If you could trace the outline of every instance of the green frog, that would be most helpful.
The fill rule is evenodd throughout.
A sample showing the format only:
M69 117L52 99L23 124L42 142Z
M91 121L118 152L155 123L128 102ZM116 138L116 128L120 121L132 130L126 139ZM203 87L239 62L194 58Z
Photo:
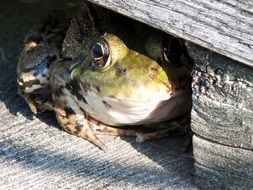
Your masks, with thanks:
M137 141L142 141L151 138L163 137L174 128L166 124L166 122L186 114L191 110L191 90L189 70L186 66L168 62L166 67L161 67L157 61L129 48L119 37L113 34L106 33L91 44L86 46L85 54L89 53L76 65L72 65L71 61L61 61L53 63L50 69L50 81L53 97L54 106L60 111L56 111L56 116L61 126L67 131L90 141L103 150L107 147L95 136L103 134L137 136ZM163 55L165 62L167 58L162 47L159 55ZM140 125L144 125L141 127L135 127ZM160 60L158 55L157 59Z
M85 4L72 20L62 45L61 57L51 62L47 71L48 81L47 85L52 97L52 103L42 104L47 109L54 110L57 119L62 128L70 133L88 140L103 150L106 150L106 145L96 135L108 135L135 136L138 142L150 139L167 136L171 131L180 128L179 122L170 121L190 113L191 107L191 78L190 74L192 65L187 53L184 48L183 44L179 39L165 34L140 23L136 23L129 19L103 9L91 6ZM25 94L32 95L28 90Z

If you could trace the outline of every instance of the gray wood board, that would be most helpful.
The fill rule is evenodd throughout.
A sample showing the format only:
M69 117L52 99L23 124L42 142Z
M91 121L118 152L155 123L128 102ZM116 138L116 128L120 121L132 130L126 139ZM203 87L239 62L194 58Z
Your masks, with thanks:
M188 51L194 60L193 83L192 82L193 91L192 128L196 133L204 137L220 143L236 147L239 147L253 150L253 72L253 68L239 63L233 60L201 47L193 44L194 43L187 43Z
M226 146L204 139L201 137L194 135L193 140L194 149L193 149L195 161L195 178L197 186L203 189L249 189L253 188L253 151L232 147Z
M253 66L253 0L247 0L243 1L235 0L226 1L228 0L204 0L206 1L198 0L187 1L181 0L163 0L126 0L122 1L116 0L89 0L89 1L115 11L132 18L140 21L174 35L185 39L224 55L248 65Z

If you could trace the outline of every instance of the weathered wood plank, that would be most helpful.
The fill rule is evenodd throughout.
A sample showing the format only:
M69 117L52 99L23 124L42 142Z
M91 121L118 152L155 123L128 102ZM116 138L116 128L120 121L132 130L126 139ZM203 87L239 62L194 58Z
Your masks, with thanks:
M204 139L200 136L194 135L193 140L194 147L193 150L195 161L199 164L206 166L217 171L228 173L232 173L235 175L248 177L248 178L252 179L252 186L253 184L253 151L239 148L235 147L226 146Z
M127 16L145 23L162 30L195 43L236 60L253 67L253 1L249 0L241 1L243 0L204 0L206 1L198 0L187 1L181 0L126 0L122 1L112 0L89 0L89 1L113 10Z
M198 189L209 190L221 190L228 189L232 190L236 189L241 190L248 190L253 188L252 179L248 178L244 176L240 176L232 173L226 173L214 170L202 165L195 162L194 164L195 172L195 183L198 188Z
M193 102L192 117L192 128L194 132L208 139L231 146L253 150L253 72L253 68L239 63L223 56L191 43L187 43L188 52L195 62L193 74L193 81L192 85L193 89L193 93L192 98Z
M230 147L215 143L194 135L193 140L193 149L195 161L195 180L198 187L202 189L253 189L253 151L241 149L241 148Z

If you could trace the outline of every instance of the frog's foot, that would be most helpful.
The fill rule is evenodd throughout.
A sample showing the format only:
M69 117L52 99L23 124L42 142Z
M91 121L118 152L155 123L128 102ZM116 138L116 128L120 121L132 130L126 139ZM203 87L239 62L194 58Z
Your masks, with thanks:
M91 127L92 125L92 129L94 133L94 134L99 135L103 135L120 136L130 136L135 137L136 135L136 130L132 129L126 129L115 127L109 126L97 121L90 118L89 120Z
M149 140L163 138L167 137L171 135L186 135L185 141L184 142L182 146L182 152L187 152L187 151L192 144L192 139L193 133L191 129L190 120L190 115L187 115L183 117L173 121L156 124L144 125L144 127L145 127L153 129L155 130L151 132L141 131L136 132L136 141L140 143L144 141Z
M166 129L161 129L158 131L145 133L141 132L137 132L136 135L136 142L140 143L147 140L158 139L167 137L171 135L171 134L175 134L180 135L182 134L176 126ZM192 139L193 133L191 130L186 132L186 138L182 146L182 152L187 152L187 151L192 144Z
M41 97L37 96L39 97L34 98L34 101L39 109L43 111L49 110L52 111L54 110L54 107L52 101L50 101Z
M43 111L48 110L53 111L54 109L52 101L47 98L47 99L40 96L41 95L33 94L29 94L21 92L18 93L24 98L24 99L28 105L31 111L36 115L38 112L38 110Z
M140 131L136 132L136 142L139 142L140 143L147 140L158 139L167 137L171 135L171 134L175 134L179 129L178 125L173 125L168 127L164 129L162 129L154 130L154 132L150 132Z
M143 127L140 126L137 128L130 127L129 129L110 126L104 124L91 118L87 118L88 122L89 122L94 134L97 135L101 135L122 136L129 136L136 137L136 141L140 143L147 140L158 139L167 137L173 134L174 135L181 135L186 133L181 128L182 126L183 125L176 121L172 121L168 124L167 122L163 123L146 125ZM192 132L188 126L187 125L186 139L183 145L182 150L184 152L186 152L191 144L192 139ZM155 127L159 129L152 129L152 127Z
M57 107L54 108L56 115L56 117L59 123L64 130L72 134L87 140L89 141L101 149L101 150L106 151L107 149L106 145L100 140L96 137L92 130L90 125L84 114L83 115L79 115L75 113L72 109L64 109Z
M38 106L37 103L32 99L34 98L31 98L30 94L22 93L24 94L20 94L24 99L28 105L33 114L37 115L35 114L37 114L37 110Z

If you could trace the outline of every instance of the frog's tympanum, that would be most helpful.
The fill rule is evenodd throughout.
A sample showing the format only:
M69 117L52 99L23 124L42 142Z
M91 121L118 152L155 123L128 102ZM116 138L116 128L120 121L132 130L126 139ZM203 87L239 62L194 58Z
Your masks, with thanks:
M109 20L103 21L99 17L93 18L92 11L87 14L82 14L72 21L72 25L86 28L81 30L71 30L71 25L64 41L65 45L63 50L66 55L75 50L75 44L68 42L80 41L76 46L76 56L68 56L58 59L58 54L50 47L39 52L39 43L36 47L37 54L22 53L20 60L38 60L39 64L26 65L22 70L19 80L19 87L25 94L26 100L32 96L38 87L37 80L40 85L46 83L53 100L46 109L54 110L59 124L68 132L88 140L103 150L107 147L96 136L105 134L125 136L136 136L139 142L149 139L167 136L170 131L177 129L179 124L174 125L171 121L185 115L189 114L191 107L191 90L190 61L180 40L153 29L146 30L147 26L140 24L133 24L134 28L128 32L117 24ZM82 25L80 21L83 15L87 16L92 22L86 22ZM86 31L82 41L74 37L81 35L75 31ZM30 73L29 77L35 79L31 82L25 78L26 70ZM27 51L33 51L33 44L29 43ZM44 75L46 75L46 82L41 82ZM99 26L95 26L99 23L103 23ZM46 103L42 103L45 108Z

